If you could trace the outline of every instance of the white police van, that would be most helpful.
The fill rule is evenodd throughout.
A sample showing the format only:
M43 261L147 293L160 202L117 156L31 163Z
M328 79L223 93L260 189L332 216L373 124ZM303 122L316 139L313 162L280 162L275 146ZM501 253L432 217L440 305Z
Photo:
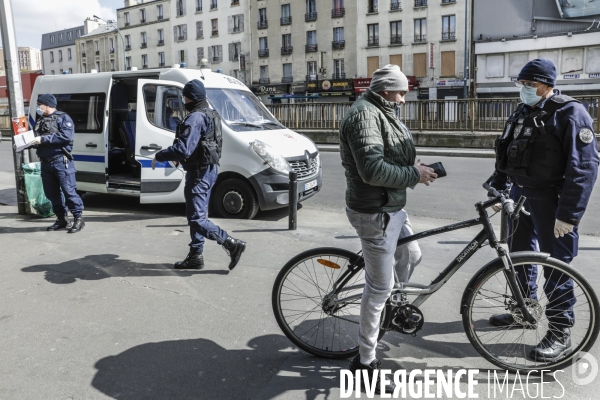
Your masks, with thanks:
M318 151L311 139L283 127L243 83L234 78L206 69L169 68L168 69L44 76L37 77L30 104L35 104L38 95L51 92L57 99L57 109L68 113L75 123L73 154L77 171L77 183L79 191L117 194L140 197L140 203L167 203L184 202L184 170L172 163L158 163L155 170L151 170L151 162L156 152L173 144L176 124L183 119L186 113L181 100L183 85L193 79L199 79L205 84L209 104L218 111L222 119L223 147L218 179L212 192L211 208L223 217L252 219L260 209L267 210L284 207L288 204L289 171L297 171L299 200L305 200L318 192L322 185L322 173ZM36 115L34 106L29 115L30 124L35 124Z

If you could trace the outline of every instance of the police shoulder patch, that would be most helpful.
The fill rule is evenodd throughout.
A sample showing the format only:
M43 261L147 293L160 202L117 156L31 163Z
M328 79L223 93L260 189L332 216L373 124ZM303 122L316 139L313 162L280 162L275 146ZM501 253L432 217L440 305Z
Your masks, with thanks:
M66 125L67 127L71 127L72 125L72 123L71 122L67 122Z
M592 142L594 138L594 134L593 133L590 129L586 128L584 128L579 132L578 136L580 140L584 143L588 144Z

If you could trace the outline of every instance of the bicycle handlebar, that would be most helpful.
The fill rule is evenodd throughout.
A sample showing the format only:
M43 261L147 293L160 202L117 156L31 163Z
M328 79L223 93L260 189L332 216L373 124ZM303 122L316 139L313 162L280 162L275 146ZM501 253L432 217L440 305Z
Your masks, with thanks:
M494 174L481 186L494 196L496 200L502 203L502 209L511 219L516 220L521 212L529 216L529 214L523 207L524 203L526 200L526 196L521 196L515 207L514 201L503 194L489 184L493 180Z

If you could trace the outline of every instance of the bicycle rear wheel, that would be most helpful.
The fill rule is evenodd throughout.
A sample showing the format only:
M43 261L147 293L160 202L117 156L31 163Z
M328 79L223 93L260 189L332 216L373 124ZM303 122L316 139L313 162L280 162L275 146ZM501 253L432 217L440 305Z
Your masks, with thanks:
M536 291L532 294L520 283L529 312L536 318L538 324L532 325L527 323L501 327L491 325L488 320L492 315L510 313L517 322L521 315L504 273L504 266L499 259L489 264L474 277L465 291L462 316L465 331L471 343L481 355L493 364L503 369L512 371L551 370L561 369L571 364L579 352L589 350L597 338L600 327L599 315L600 305L592 287L582 275L569 265L540 253L525 252L510 254L516 272L523 271L527 268L537 268ZM557 360L542 360L531 357L531 351L544 337L549 332L554 333L559 328L569 326L560 317L569 307L569 294L565 291L569 286L572 279L574 302L572 308L575 322L571 328L571 345ZM559 282L547 295L544 287L547 279Z
M358 338L361 295L364 283L364 271L362 258L355 253L337 248L315 248L299 254L286 263L275 280L272 295L272 306L277 323L288 338L301 349L318 357L340 359L352 357L358 353ZM357 298L334 307L330 306L330 299L334 296L344 298L357 294ZM334 284L341 278L344 283L334 289ZM379 340L386 331L381 330L379 336Z

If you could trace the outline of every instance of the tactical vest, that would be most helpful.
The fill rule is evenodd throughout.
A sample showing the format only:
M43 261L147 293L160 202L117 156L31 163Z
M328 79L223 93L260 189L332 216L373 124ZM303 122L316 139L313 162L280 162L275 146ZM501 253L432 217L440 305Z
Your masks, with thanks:
M196 112L201 112L205 114L211 119L212 125L210 132L203 136L192 154L188 159L184 160L184 163L196 165L196 169L200 170L210 165L219 164L222 151L222 137L221 120L220 116L216 110L202 108L193 111ZM181 133L182 127L192 113L191 112L177 128L177 138Z
M37 136L41 136L54 134L59 132L57 120L60 116L66 114L60 111L56 111L49 116L43 116L39 118L36 122L35 128L35 132Z
M546 123L558 109L562 108L566 103L579 101L565 95L556 95L546 101L543 108L537 108L526 116L520 116L524 106L522 102L508 120L501 136L495 141L496 163L496 169L509 175L535 179L545 181L550 185L563 183L566 168L567 158L563 150L564 132L547 132L545 128Z

